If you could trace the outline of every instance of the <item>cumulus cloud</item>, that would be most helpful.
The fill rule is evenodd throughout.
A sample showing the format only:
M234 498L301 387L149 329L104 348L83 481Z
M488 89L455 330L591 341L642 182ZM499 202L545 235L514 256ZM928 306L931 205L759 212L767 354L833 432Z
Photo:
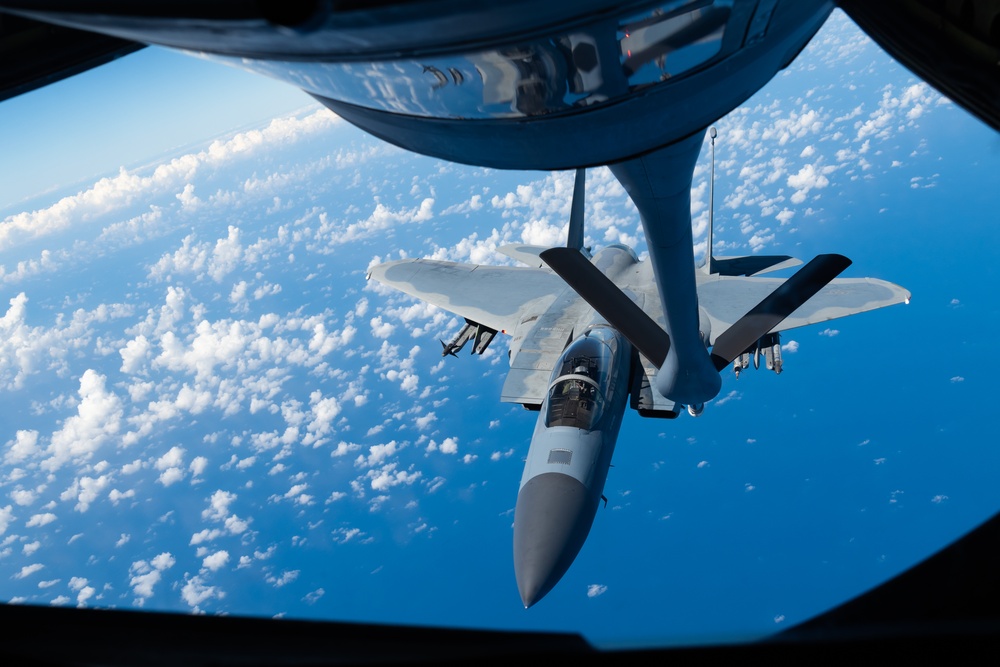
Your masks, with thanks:
M241 241L241 231L238 226L230 225L226 237L212 242L197 243L194 233L185 237L180 248L174 252L163 255L149 270L149 277L155 280L163 280L176 275L191 274L199 278L209 277L217 283L221 283L224 277L235 270L239 266L244 255L244 247Z
M18 506L27 506L33 504L36 499L36 495L33 491L25 489L16 489L10 492L9 496Z
M178 446L174 446L167 452L157 459L154 465L156 469L161 471L158 481L164 486L167 487L181 480L184 476L183 462L184 449Z
M799 348L799 343L794 340L789 340L788 342L781 345L781 350L785 353L789 353L793 354L797 352Z
M83 476L75 478L72 484L60 495L60 499L66 501L76 500L75 510L82 513L88 511L90 506L110 483L111 479L110 475L102 475L98 477Z
M237 498L236 494L222 490L217 490L211 497L209 503L209 508L202 511L202 518L207 520L220 521L224 519L229 511L229 507Z
M152 347L149 340L142 334L127 342L125 346L118 351L122 359L122 365L120 369L123 373L130 374L134 374L143 366L149 355Z
M376 470L370 470L367 475L370 480L370 485L373 490L379 491L383 491L399 485L411 485L422 476L422 472L411 469L407 470L397 470L398 463L393 462L387 464Z
M786 182L788 186L796 190L790 198L793 203L799 204L805 201L811 190L816 189L823 189L829 185L829 179L823 174L823 169L814 164L807 164L800 169L796 174L789 175Z
M249 528L250 520L241 518L234 513L230 513L230 506L237 498L236 494L222 490L218 490L209 498L209 507L201 512L202 519L215 523L223 524L218 528L206 528L192 535L190 545L195 546L218 538L224 535L237 535L246 532Z
M458 451L458 439L454 437L449 437L439 444L435 440L431 440L426 449L429 452L440 451L441 453L455 455Z
M204 558L202 565L206 570L212 571L216 571L225 566L229 562L230 558L229 552L225 550L220 550Z
M176 560L170 552L163 552L149 561L141 560L133 562L129 570L131 576L130 584L137 599L138 606L142 606L144 600L153 596L155 586L161 581L164 571L170 568L175 564Z
M32 515L26 523L26 527L38 527L46 525L56 520L57 516L53 513L47 512L48 513L43 513Z
M413 421L419 430L426 430L433 422L437 420L437 415L433 412L428 412L427 414L417 418Z
M190 462L189 469L191 472L193 477L198 477L207 469L208 459L203 456L197 456Z
M106 442L119 432L123 413L122 403L115 393L106 389L106 377L93 370L87 370L80 379L80 386L78 391L80 402L77 408L77 414L65 420L63 427L52 435L50 444L47 450L49 457L42 462L43 469L55 471L70 460L87 460Z
M324 109L305 117L275 119L266 128L239 133L226 140L216 140L204 150L184 155L159 165L149 175L121 168L116 176L101 179L88 189L63 198L47 208L11 215L0 221L0 247L9 248L27 241L53 235L68 228L131 205L143 198L148 199L158 194L181 191L177 198L185 206L190 207L196 202L190 182L198 171L205 166L218 166L231 161L238 156L251 154L270 145L290 142L328 127L339 120Z
M225 597L224 593L219 587L207 585L201 577L197 575L187 578L181 590L181 596L184 602L186 603L197 613L201 611L200 606L204 603L213 599L217 600Z
M395 330L395 326L383 320L382 316L377 316L370 320L372 335L378 338L385 339L389 338Z
M0 389L18 390L23 388L28 378L42 369L61 375L69 372L67 358L70 352L86 348L92 341L94 324L131 315L132 307L121 304L102 304L92 310L77 309L70 318L59 317L53 326L31 326L28 322L28 298L23 291L9 300L10 307L0 319Z
M3 535L15 518L13 514L13 510L11 505L7 505L7 506L0 508L0 535Z
M356 464L371 467L381 464L396 453L403 446L393 440L389 442L375 445L369 447L369 455L366 457L362 455L357 458Z
M5 445L4 461L8 464L16 464L24 461L38 453L37 445L38 441L38 432L33 430L18 430L14 440L8 441Z
M433 208L436 201L432 198L424 198L417 207L394 209L382 203L376 197L375 208L367 218L351 222L329 216L327 212L322 212L319 216L319 223L312 237L312 241L305 246L312 251L322 253L332 253L345 244L369 238L399 225L421 223L434 218Z

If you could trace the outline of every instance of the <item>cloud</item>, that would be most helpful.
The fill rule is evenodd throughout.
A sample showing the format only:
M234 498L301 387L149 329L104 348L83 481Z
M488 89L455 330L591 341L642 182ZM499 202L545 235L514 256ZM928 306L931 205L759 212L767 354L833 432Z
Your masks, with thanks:
M8 505L0 509L0 535L3 535L15 518L13 514L12 505Z
M108 495L109 499L113 505L117 505L122 500L133 498L135 497L135 493L134 489L129 489L124 492L121 491L116 488L111 490Z
M314 604L325 595L325 591L323 588L319 588L313 591L312 591L302 598L302 601L310 605Z
M206 584L200 576L194 576L186 579L185 583L181 590L181 596L184 602L191 606L195 612L200 612L200 605L210 600L216 599L217 600L225 597L224 591L215 586L210 586Z
M371 331L373 336L377 338L386 339L390 337L395 331L395 326L383 320L382 316L376 316L370 320Z
M400 225L426 222L433 218L434 198L424 198L417 207L394 209L385 205L376 198L374 209L367 218L345 224L345 220L338 218L332 218L324 211L319 216L319 224L311 237L312 241L306 245L308 250L325 254L329 254L346 244L369 238Z
M110 475L102 475L99 477L82 476L74 479L73 483L60 495L60 499L66 501L77 499L75 510L82 513L88 511L90 505L110 483L111 479Z
M56 520L57 516L52 513L41 513L39 514L32 515L26 523L26 527L38 527L46 525Z
M204 558L202 564L203 568L213 572L218 570L223 567L229 562L230 558L229 552L225 550L220 550Z
M12 576L17 579L23 579L39 571L45 567L45 565L38 563L33 563L35 564L26 565L21 568L19 572Z
M340 121L337 117L324 109L307 116L275 119L266 128L239 133L228 139L214 141L205 150L184 155L157 166L151 173L143 174L121 168L116 176L103 178L89 188L61 199L47 208L11 215L0 221L0 247L10 248L28 241L56 234L74 225L79 225L161 194L181 191L177 199L188 208L195 202L189 183L199 170L206 166L219 167L241 156L248 156L273 145L287 144L326 128Z
M10 391L23 389L28 378L41 368L58 376L69 373L68 357L71 351L86 349L93 337L93 325L128 316L132 313L132 307L122 304L103 304L90 311L82 309L75 310L68 321L60 316L52 327L30 326L27 322L29 298L22 292L9 300L10 307L0 319L0 388Z
M369 453L368 458L362 455L357 458L356 465L364 465L371 467L381 464L390 457L396 454L398 450L403 447L397 441L393 440L387 443L374 445L369 447Z
M339 544L344 544L353 540L364 537L365 534L358 528L338 528L332 532L332 536L335 542Z
M790 187L796 190L791 197L792 202L798 204L804 202L811 190L826 188L829 184L829 180L815 164L807 164L800 169L797 173L788 177L786 183Z
M302 444L317 446L325 442L324 436L332 433L334 419L341 413L341 407L339 401L333 397L324 397L318 389L310 393L310 420L307 425L307 435L302 438Z
M163 572L172 568L177 561L169 551L165 551L148 562L141 560L135 561L129 568L129 574L133 576L129 581L132 591L138 599L137 604L141 607L145 599L153 597L153 590L163 577Z
M426 449L429 452L440 451L441 453L455 455L458 451L458 439L454 437L449 437L439 444L432 439Z
M193 477L198 477L204 472L208 464L208 459L203 456L197 456L190 462L189 469L191 472Z
M217 490L211 497L209 503L209 508L202 511L202 518L207 520L220 521L224 519L229 511L229 507L237 498L236 494L222 490Z
M587 598L594 598L604 594L608 589L607 585L597 584L590 584L587 588Z
M81 377L78 393L81 399L77 409L77 414L65 420L62 428L53 434L47 452L51 455L41 463L43 468L50 471L55 471L70 460L86 461L110 438L119 432L123 413L123 406L118 396L105 388L106 377L88 369Z
M415 419L414 422L416 426L419 430L426 430L433 422L437 420L437 416L434 412L430 412L422 416Z
M184 478L183 457L185 450L178 446L174 446L167 452L157 459L154 465L156 469L162 471L158 479L159 483L166 487L183 479Z
M288 571L283 571L279 577L270 576L266 577L266 581L271 584L276 588L280 588L296 580L300 574L300 570L292 570Z
M397 470L397 463L393 462L383 466L377 470L370 470L367 475L370 479L370 485L373 490L379 491L383 491L402 484L411 485L423 475L420 471L413 471L411 467L410 471Z
M241 242L241 231L237 226L229 225L227 236L214 242L195 243L196 237L193 233L184 238L180 248L173 253L164 255L149 269L149 278L160 281L170 279L175 275L191 274L200 279L209 277L217 283L221 283L224 277L238 268L244 255L244 247Z
M33 430L17 430L14 441L8 441L5 445L6 452L4 456L4 461L9 464L16 464L24 461L38 453L37 445L38 439L38 432Z
M77 607L84 607L87 600L91 598L97 592L94 588L88 585L88 579L81 577L72 577L68 585L70 589L77 592Z
M236 494L222 490L218 490L209 498L209 507L202 511L201 515L204 520L222 524L222 528L207 528L193 534L189 544L194 546L205 542L214 540L226 534L237 535L246 532L249 528L250 519L244 520L234 513L230 513L230 506L237 498Z
M152 347L149 340L142 334L127 342L125 346L118 351L122 359L121 372L128 374L134 374L142 367L148 358Z
M10 498L19 506L27 506L33 504L36 499L36 494L32 491L25 489L17 489L9 493Z

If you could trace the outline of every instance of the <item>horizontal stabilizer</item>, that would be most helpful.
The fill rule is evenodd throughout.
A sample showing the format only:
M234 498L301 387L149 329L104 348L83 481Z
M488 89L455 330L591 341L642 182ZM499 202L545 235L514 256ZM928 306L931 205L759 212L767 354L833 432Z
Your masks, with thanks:
M851 264L849 258L836 254L825 254L816 257L780 285L745 315L717 338L713 347L711 357L716 368L721 371L736 358L818 292Z
M773 256L749 256L727 257L711 257L711 273L727 276L752 276L802 265L802 261L787 255L777 255Z
M670 347L670 339L667 333L579 251L569 248L552 248L542 253L540 258L613 327L628 339L636 349L659 369Z

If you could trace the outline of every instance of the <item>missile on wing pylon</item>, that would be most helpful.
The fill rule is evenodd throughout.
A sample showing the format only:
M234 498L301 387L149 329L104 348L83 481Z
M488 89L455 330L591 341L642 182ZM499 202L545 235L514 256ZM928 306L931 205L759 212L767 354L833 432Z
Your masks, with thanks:
M457 357L457 352L461 351L469 340L474 340L473 353L482 355L496 335L497 331L476 322L466 319L466 323L449 344L439 340L443 348L442 357L450 355Z

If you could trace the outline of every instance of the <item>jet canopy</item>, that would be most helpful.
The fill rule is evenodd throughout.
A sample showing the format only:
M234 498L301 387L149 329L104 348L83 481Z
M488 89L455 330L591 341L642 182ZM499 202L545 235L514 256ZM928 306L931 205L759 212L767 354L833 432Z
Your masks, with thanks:
M609 380L615 367L615 360L620 346L616 335L609 327L599 326L591 329L568 346L556 367L548 393L545 420L545 427L564 426L593 430L600 420L608 396Z

